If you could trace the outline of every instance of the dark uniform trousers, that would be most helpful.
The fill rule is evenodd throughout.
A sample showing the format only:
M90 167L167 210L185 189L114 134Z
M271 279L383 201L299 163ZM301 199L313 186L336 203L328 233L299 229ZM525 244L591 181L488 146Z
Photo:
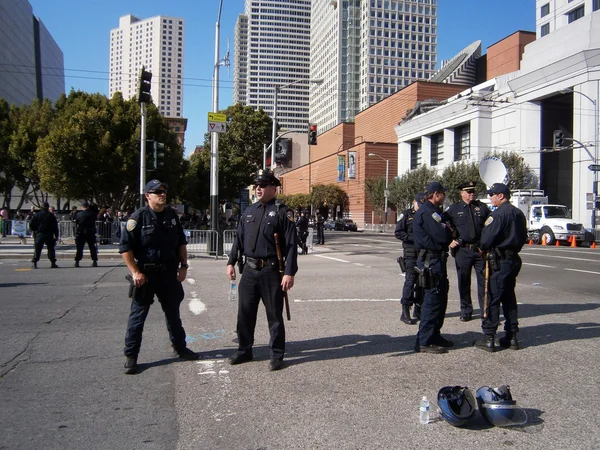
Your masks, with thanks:
M322 225L317 224L317 238L318 244L324 244L324 226Z
M56 262L55 249L55 242L53 233L49 233L35 232L34 255L32 262L39 262L41 254L44 245L48 246L47 247L47 254L48 258L52 263Z
M460 305L461 311L464 315L473 313L473 306L471 296L471 276L472 268L475 269L477 284L478 300L480 311L483 311L483 301L485 286L485 262L477 250L466 247L458 247L455 256L455 261L458 278L458 287L460 299Z
M499 325L499 320L500 306L502 306L503 312L505 319L504 330L509 333L515 333L519 331L518 324L518 313L517 302L515 293L516 279L520 271L522 263L519 256L516 255L510 258L504 258L500 260L500 269L491 273L489 281L488 292L488 305L486 317L482 320L482 330L487 335L494 335Z
M90 251L91 258L94 262L98 259L97 255L96 238L95 234L94 229L81 229L77 231L75 240L76 244L76 252L75 261L80 261L83 257L83 250L86 242Z
M436 345L441 335L441 329L443 326L448 300L449 285L446 266L447 254L438 252L430 252L430 269L433 280L433 286L428 289L424 289L421 317L417 339L417 345ZM424 269L425 259L421 254L418 259L417 264L420 269Z
M149 286L147 294L142 302L132 299L131 308L126 332L124 354L129 357L137 357L141 346L144 324L155 294L156 295L164 313L171 343L176 351L180 351L186 347L186 336L180 316L180 305L184 297L184 291L182 285L177 279L177 269L151 274L145 274L148 280Z
M416 303L422 303L422 288L417 285L417 275L414 270L417 265L417 251L413 248L404 248L403 255L406 265L405 280L402 291L401 304L411 306Z
M238 287L239 296L237 330L239 345L238 353L247 353L251 354L254 341L254 334L259 303L261 298L265 307L270 335L269 345L271 353L271 359L282 359L285 351L285 331L283 315L283 292L281 286L281 277L277 267L266 267L259 270L252 269L247 263Z

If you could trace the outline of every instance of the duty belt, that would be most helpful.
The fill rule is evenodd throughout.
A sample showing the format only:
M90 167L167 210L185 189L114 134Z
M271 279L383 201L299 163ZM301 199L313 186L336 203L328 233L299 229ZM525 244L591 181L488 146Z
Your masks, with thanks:
M251 268L255 270L260 270L266 267L273 268L277 268L278 264L277 260L271 259L261 259L246 257L246 264Z
M462 247L471 249L472 250L476 250L478 249L478 245L474 243L464 243L463 242Z
M516 257L518 253L518 252L515 251L510 249L498 249L499 254L500 252L500 257L503 259L511 259Z

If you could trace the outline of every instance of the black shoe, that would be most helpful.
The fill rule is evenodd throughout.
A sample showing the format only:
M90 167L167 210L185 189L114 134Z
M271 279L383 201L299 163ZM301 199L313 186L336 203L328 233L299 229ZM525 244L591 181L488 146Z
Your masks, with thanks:
M74 267L76 268L80 267L79 261L75 261Z
M468 322L472 320L472 314L464 314L460 317L460 321L464 322Z
M415 347L415 351L419 352L428 353L439 354L448 353L447 349L439 345L431 344L433 345L420 345L419 347Z
M506 333L506 335L498 340L500 346L511 349L512 350L519 350L520 348L516 333Z
M284 366L283 359L279 359L275 358L273 360L272 358L269 364L269 369L270 371L274 371L281 370Z
M37 262L32 262L32 267L30 268L35 269L39 268L37 266Z
M198 360L200 356L198 353L194 352L188 348L187 347L179 351L177 351L179 358L186 360Z
M476 347L489 352L495 352L496 343L495 342L495 336L493 335L485 335L479 339L475 341L473 345Z
M413 314L413 319L416 321L420 321L421 317L421 305L417 304L414 305Z
M54 262L52 262L51 267L52 268L58 268L57 264Z
M124 365L124 373L127 374L135 374L137 371L137 357L126 357L126 361Z
M92 266L94 267L98 267L98 263L97 260L94 260Z
M416 321L410 318L410 306L408 305L404 305L403 303L402 307L402 311L400 319L403 323L410 325L415 325Z
M252 354L244 353L237 353L235 354L229 358L229 361L230 365L235 365L244 363L249 362L253 360L253 358Z
M454 346L454 342L445 338L440 336L435 343L441 347L447 348L451 348Z

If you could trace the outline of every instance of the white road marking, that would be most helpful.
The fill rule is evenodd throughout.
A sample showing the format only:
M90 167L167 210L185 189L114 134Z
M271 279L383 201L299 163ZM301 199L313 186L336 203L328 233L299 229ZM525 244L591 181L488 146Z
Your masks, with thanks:
M315 302L399 302L399 298L391 299L377 299L371 298L373 299L294 299L294 302L304 303Z
M594 274L600 275L600 272L589 271L585 270L581 270L575 269L565 268L565 270L569 271L573 271L585 273Z
M545 265L541 264L527 263L524 262L521 264L526 265L540 267L553 268L557 268L554 266Z
M205 304L199 299L196 291L192 291L190 294L192 298L191 299L188 306L191 312L195 315L199 315L207 309ZM186 281L192 285L195 285L195 280L191 278L187 278Z
M600 260L594 259L589 259L573 257L560 256L556 255L542 255L534 253L532 253L520 252L519 255L525 255L543 257L548 257L553 259L557 258L559 259L563 259L581 261L600 263Z
M340 262L346 263L350 263L350 261L345 260L337 258L327 256L323 255L315 255L315 257L318 257L333 260Z

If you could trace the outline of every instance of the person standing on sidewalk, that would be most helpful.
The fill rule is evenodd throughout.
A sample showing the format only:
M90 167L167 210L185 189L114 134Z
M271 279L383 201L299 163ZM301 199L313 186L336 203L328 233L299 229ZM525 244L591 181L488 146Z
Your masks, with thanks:
M83 250L86 242L87 242L91 257L93 267L97 267L98 254L96 242L96 212L92 209L87 201L83 201L82 206L83 210L77 213L75 217L76 235L75 240L76 244L75 267L80 267L79 261L83 258Z
M126 359L124 367L126 375L136 373L138 356L141 346L144 323L156 295L165 315L171 344L181 359L188 360L197 360L200 356L186 346L186 335L180 316L180 306L184 296L183 282L187 275L187 241L178 217L175 211L166 207L166 202L168 185L154 178L145 185L144 193L148 204L131 215L121 236L119 251L131 274L136 292L132 297L131 308L126 331L124 352Z
M316 219L317 238L317 242L320 246L325 244L324 235L324 226L325 220L323 216L319 213L318 212Z
M37 270L37 262L39 261L44 244L47 246L47 252L48 258L51 262L51 268L59 268L56 264L55 246L59 233L57 220L55 215L49 211L50 205L44 201L42 210L35 215L29 224L30 229L34 234L34 256L32 260L32 268Z

